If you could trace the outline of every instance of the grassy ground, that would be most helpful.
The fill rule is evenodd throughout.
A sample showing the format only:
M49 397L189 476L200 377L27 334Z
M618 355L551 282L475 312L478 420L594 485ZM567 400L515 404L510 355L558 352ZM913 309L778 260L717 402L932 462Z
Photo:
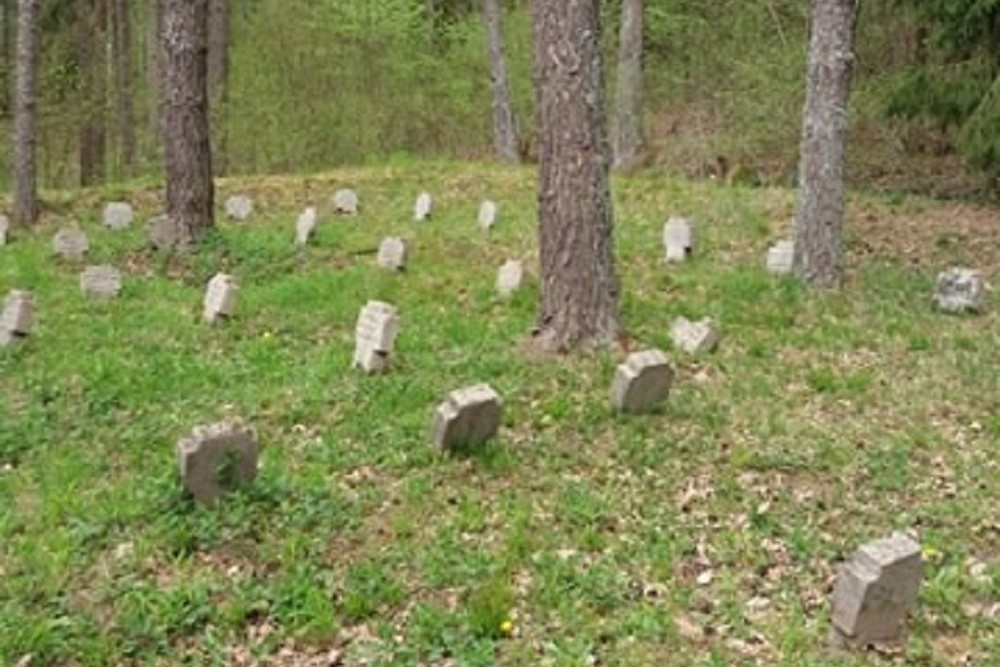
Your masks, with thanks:
M1000 649L1000 312L995 297L980 317L943 316L928 307L935 272L953 262L1000 275L1000 222L996 211L910 199L853 198L849 214L850 271L843 291L811 294L762 270L765 248L787 231L795 194L633 177L615 181L618 261L625 285L624 320L636 346L660 345L676 362L677 380L668 404L657 415L623 418L609 414L608 393L615 357L539 358L524 346L538 294L535 280L509 303L494 297L495 270L508 257L535 259L533 171L492 166L419 164L282 179L222 181L219 196L247 191L258 205L251 223L223 223L201 253L184 263L147 253L140 228L116 234L99 227L101 202L124 194L149 218L159 207L154 189L52 197L44 226L0 251L0 292L25 287L35 292L38 326L26 344L0 353L0 664L61 665L855 665L903 661L911 665L996 665ZM865 541L898 529L919 536L929 561L906 655L843 656L825 649L829 592L837 563ZM258 482L207 511L181 496L173 446L194 424L240 416L256 428L264 447ZM486 380L506 399L500 440L471 458L447 458L427 443L431 411L449 389ZM367 378L349 370L356 313L372 297L395 303L403 320L391 374ZM109 303L86 301L76 285L79 268L50 259L50 237L59 224L76 220L91 234L91 263L114 263L127 273L122 298ZM303 253L292 248L294 218L308 199L323 200L342 184L358 188L364 212L354 220L325 215L314 244ZM667 329L675 315L716 317L725 335L719 351L698 359L671 352ZM219 269L236 274L242 285L236 320L210 328L199 321L204 284ZM692 215L699 228L695 260L668 269L660 263L662 222L673 213ZM402 276L377 270L371 250L390 232L411 242L411 264ZM436 217L424 226L411 221L413 196L425 188L436 194ZM475 226L478 202L487 196L501 202L500 221L490 234Z

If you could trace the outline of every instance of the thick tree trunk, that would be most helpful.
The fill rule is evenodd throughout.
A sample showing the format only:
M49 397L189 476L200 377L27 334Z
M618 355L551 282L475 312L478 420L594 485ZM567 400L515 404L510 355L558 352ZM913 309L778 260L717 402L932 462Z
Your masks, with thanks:
M516 127L511 105L502 32L502 16L500 0L483 0L483 13L486 31L491 77L494 143L496 155L502 160L513 162L519 161Z
M14 175L15 183L12 215L15 222L21 224L31 224L37 219L39 212L37 196L36 165L37 81L39 54L39 39L38 24L41 0L19 0L17 23L16 81L14 107L15 120L14 153Z
M114 0L114 37L113 41L115 68L117 121L122 171L130 179L135 176L136 158L136 141L134 125L133 80L130 11L128 0Z
M229 66L230 0L209 0L208 55L208 86L210 105L213 121L213 163L218 174L225 174L226 150L226 138L222 116L225 106Z
M76 0L76 41L77 63L82 84L81 88L84 114L79 133L79 157L80 185L85 187L103 180L106 154L106 100L107 95L106 74L107 70L106 53L106 33L107 17L105 0Z
M167 216L176 227L181 245L189 247L197 243L213 223L214 194L208 114L207 61L208 0L164 0L163 29L162 35L165 66L163 73L164 138L167 179Z
M795 225L793 271L808 284L817 287L836 286L840 282L842 271L844 199L844 164L848 101L854 58L853 50L856 21L860 0L813 0L808 65L807 91L800 148L799 199Z
M617 69L617 82L615 126L613 137L614 167L627 167L635 163L643 143L642 120L643 75L642 70L643 26L643 0L622 0L621 27L619 37L619 55Z
M576 346L599 346L614 343L619 336L619 281L615 272L612 227L612 209L609 184L609 148L606 133L603 100L599 21L599 0L533 0L534 69L540 165L539 210L541 297L537 339L542 348L552 351L565 351Z

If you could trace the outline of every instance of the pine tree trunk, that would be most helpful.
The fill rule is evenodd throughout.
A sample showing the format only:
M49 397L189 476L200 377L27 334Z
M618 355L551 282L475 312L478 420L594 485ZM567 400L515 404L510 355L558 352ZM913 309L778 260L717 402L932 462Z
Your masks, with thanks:
M533 0L534 70L540 165L539 210L541 297L537 341L543 349L562 352L578 346L591 347L615 343L619 334L619 284L614 265L612 208L609 184L609 148L606 133L603 100L599 21L599 0Z
M31 224L38 218L39 210L37 195L36 152L37 112L37 84L39 53L39 39L38 24L41 0L19 0L18 6L17 29L16 81L14 107L14 172L15 183L12 215L15 222L24 225Z
M619 54L617 70L617 82L615 128L613 137L614 167L628 167L635 163L643 143L642 124L642 95L643 91L642 70L643 26L643 0L622 0L622 12L619 39Z
M133 74L130 9L128 0L114 0L113 10L114 14L114 32L113 47L115 63L114 67L116 86L116 108L118 136L122 169L126 177L131 178L135 177L136 159L136 141L134 125L133 84Z
M163 27L162 31L164 59L163 84L165 157L167 177L166 199L168 217L176 227L181 245L190 247L196 244L213 223L214 188L213 184L208 114L207 65L208 0L164 0Z
M80 126L79 137L79 157L80 185L86 187L103 180L106 152L105 108L107 96L105 46L107 17L105 0L76 0L76 37L77 63L82 84L81 88L84 117Z
M799 197L795 226L793 270L804 282L815 287L835 287L841 281L843 258L844 171L848 103L854 58L854 37L859 0L813 0L808 65L807 91L800 148Z
M491 77L494 143L496 155L503 161L519 162L516 127L511 105L502 32L502 16L500 0L483 0L483 16L486 30Z
M223 120L227 90L229 63L230 7L229 0L209 0L208 55L208 75L209 105L213 121L213 161L217 174L224 174L226 170L226 138Z

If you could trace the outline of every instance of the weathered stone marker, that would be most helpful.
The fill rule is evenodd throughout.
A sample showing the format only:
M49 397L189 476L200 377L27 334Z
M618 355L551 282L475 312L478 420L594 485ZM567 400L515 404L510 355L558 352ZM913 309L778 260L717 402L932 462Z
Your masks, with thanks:
M79 280L81 291L86 295L109 299L117 297L122 289L122 279L120 271L112 266L104 265L88 266L80 275Z
M146 233L149 244L156 250L167 250L172 249L178 245L179 241L179 233L176 227L171 221L165 213L154 217L149 220L146 225Z
M414 219L418 221L423 221L430 217L432 212L432 198L430 194L426 192L422 192L417 197L414 208Z
M481 229L487 230L491 228L495 223L498 212L498 207L496 203L490 200L484 200L481 204L478 215L478 223Z
M317 222L317 211L315 207L307 207L299 216L296 222L295 233L295 245L301 247L307 245L315 230Z
M985 281L978 271L966 268L952 267L938 274L936 279L933 297L933 301L936 308L945 312L958 313L968 311L975 312L981 310L985 292Z
M231 219L241 222L248 220L253 212L253 203L251 199L245 195L233 195L227 199L225 203L225 214Z
M397 237L387 237L380 244L377 256L377 263L380 267L396 271L400 271L404 269L407 261L407 251L406 246L403 240Z
M345 188L336 191L332 197L332 206L335 213L347 215L357 215L359 208L359 201L358 196L354 190Z
M710 351L716 347L719 341L719 334L712 319L707 317L697 321L692 321L682 317L677 317L671 327L671 337L676 347L690 354L696 354Z
M10 226L9 218L5 215L0 214L0 246L5 246L8 242L8 238Z
M356 344L352 365L369 373L380 372L386 369L394 344L398 329L398 321L395 308L388 303L372 300L365 305L360 312L355 328Z
M916 601L923 574L923 569L920 545L903 534L895 533L891 537L871 542L861 547L848 562L843 565L837 579L833 595L831 618L835 643L852 648L860 648L872 644L900 642L905 639L905 622L908 613Z
M205 295L203 317L206 322L213 323L221 317L231 317L235 309L238 286L236 279L228 274L218 273L209 281Z
M673 372L666 356L659 349L651 349L630 354L623 364L618 365L611 389L611 401L615 410L628 413L639 413L648 411L668 397L673 378Z
M685 218L671 216L665 224L663 234L665 250L665 262L669 263L682 262L690 258L693 251L693 231L690 221Z
M119 230L127 228L131 225L134 219L134 211L132 206L126 202L110 202L103 208L102 221L105 227L114 230Z
M446 450L478 446L497 436L502 419L502 399L488 384L478 384L453 391L447 397L436 409L432 423L431 438L434 443Z
M516 260L507 260L500 268L498 274L496 287L499 294L504 297L510 296L519 289L523 280L524 271L523 262Z
M792 240L780 240L768 249L766 261L767 270L774 275L787 275L791 273L793 268L794 245Z
M255 433L250 429L236 422L223 422L211 425L195 427L189 436L180 440L177 446L178 466L184 486L200 504L211 504L230 489L251 483L256 476L258 465L258 443Z
M22 290L11 290L5 298L3 311L0 315L0 346L7 346L30 334L34 324L34 305L33 298L30 292Z
M86 255L89 250L89 243L86 235L82 230L70 228L59 230L53 239L53 250L54 254L62 258L75 261L79 261Z

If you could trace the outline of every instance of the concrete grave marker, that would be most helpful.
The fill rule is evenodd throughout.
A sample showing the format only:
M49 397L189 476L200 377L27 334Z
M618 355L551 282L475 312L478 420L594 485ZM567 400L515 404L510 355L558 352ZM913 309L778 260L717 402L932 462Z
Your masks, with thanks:
M417 198L414 207L414 219L418 221L423 221L430 217L432 212L432 198L430 194L426 192L422 192Z
M307 245L315 230L317 222L317 211L315 207L307 207L299 216L296 222L295 233L295 244L301 247Z
M78 229L67 228L59 231L53 238L53 250L54 254L65 259L76 261L83 259L89 250L89 242L84 232Z
M502 419L502 402L500 397L488 384L479 384L452 391L436 409L432 423L431 436L433 442L444 449L448 450L481 445L497 435Z
M358 197L354 190L345 188L336 191L332 198L332 205L335 213L350 215L357 215L359 208L359 202Z
M189 436L180 440L177 446L178 466L184 486L200 504L212 504L227 491L235 487L249 484L256 477L258 465L258 444L256 436L252 430L234 422L224 422L211 425L195 427Z
M209 281L204 300L203 318L206 322L213 323L221 317L231 317L235 309L238 286L235 278L229 274L218 273Z
M5 246L8 242L8 238L10 226L10 222L8 217L4 215L0 214L0 246Z
M104 298L114 298L119 295L122 285L121 273L114 267L106 265L88 266L80 275L79 279L81 291L86 295Z
M500 267L497 278L497 290L501 296L505 297L509 296L519 289L523 280L524 271L523 262L519 260L508 260Z
M718 345L719 335L712 319L707 317L697 321L691 321L683 317L677 317L671 327L671 337L675 346L688 353L695 354L711 351Z
M106 204L103 210L102 219L104 226L113 230L119 230L127 228L131 225L134 219L134 212L132 206L126 202L111 202Z
M498 212L498 207L496 203L490 200L486 200L481 203L478 215L478 223L481 229L487 230L491 228L495 223Z
M673 378L673 372L664 353L656 348L630 354L624 362L617 367L611 390L611 399L613 407L618 411L630 413L639 413L648 411L668 397Z
M793 266L794 245L792 240L780 240L768 249L766 262L767 270L774 275L787 275L792 272Z
M248 220L253 212L253 203L251 199L245 195L235 195L228 198L225 203L225 214L231 219L241 222Z
M387 237L380 244L377 256L377 262L380 267L395 271L399 271L405 268L407 257L407 251L406 246L403 240L397 237Z
M966 268L952 267L938 274L934 288L933 301L936 308L945 312L958 313L968 311L975 312L981 310L983 303L985 291L985 282L979 272Z
M176 227L165 213L154 217L149 220L146 225L146 233L149 244L156 250L167 250L172 249L179 244L179 233Z
M384 371L388 364L389 357L392 352L398 329L398 321L395 308L387 303L373 300L368 302L360 312L355 328L356 344L352 365L369 373Z
M834 640L853 649L873 644L893 644L905 640L905 623L907 615L916 601L923 574L923 569L920 545L903 534L895 533L891 537L874 541L862 546L841 569L834 589L831 616Z
M34 303L31 293L23 290L11 290L5 298L3 311L0 315L0 347L9 345L19 339L28 336L31 332L34 322Z
M682 262L690 258L693 251L693 231L690 221L685 218L677 217L670 217L664 227L665 262L669 263Z

